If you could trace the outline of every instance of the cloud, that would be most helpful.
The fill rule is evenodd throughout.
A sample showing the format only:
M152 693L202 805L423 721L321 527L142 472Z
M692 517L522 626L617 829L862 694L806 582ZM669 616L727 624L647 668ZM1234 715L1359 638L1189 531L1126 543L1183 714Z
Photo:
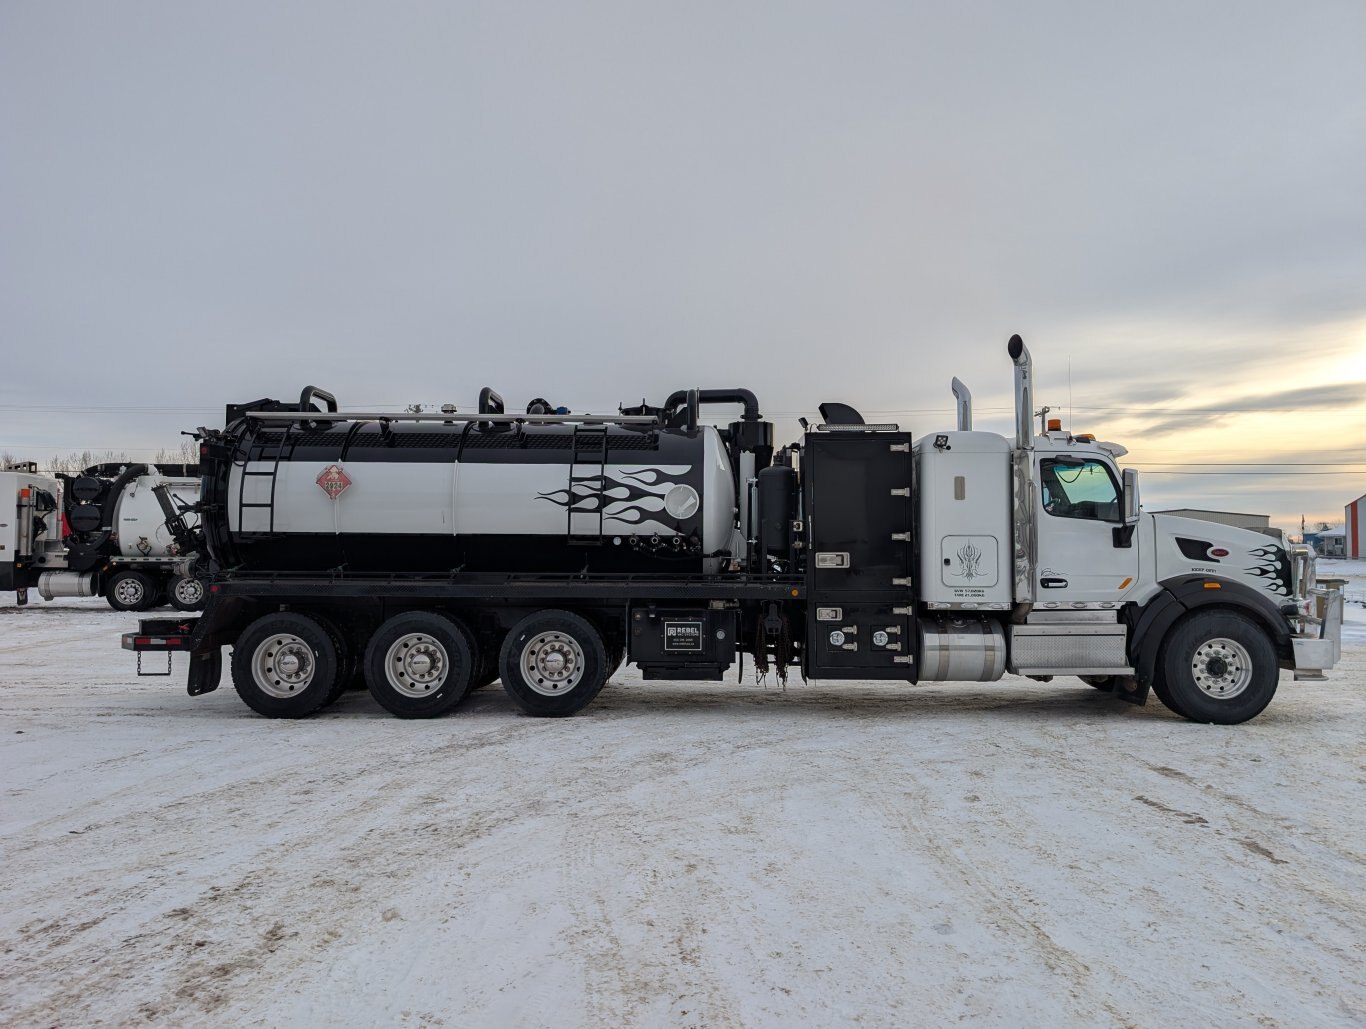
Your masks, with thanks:
M1207 428L1240 414L1276 412L1310 412L1358 407L1366 397L1366 381L1296 388L1269 394L1236 397L1219 397L1214 402L1217 406L1162 412L1166 416L1145 424L1139 431L1145 436L1159 436L1186 431L1195 428Z

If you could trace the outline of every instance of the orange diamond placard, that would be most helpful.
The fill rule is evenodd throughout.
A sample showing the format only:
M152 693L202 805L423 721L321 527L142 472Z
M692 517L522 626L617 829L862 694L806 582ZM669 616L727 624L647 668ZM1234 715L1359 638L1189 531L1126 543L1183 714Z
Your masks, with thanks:
M353 482L340 467L334 464L327 467L317 476L316 483L335 501Z

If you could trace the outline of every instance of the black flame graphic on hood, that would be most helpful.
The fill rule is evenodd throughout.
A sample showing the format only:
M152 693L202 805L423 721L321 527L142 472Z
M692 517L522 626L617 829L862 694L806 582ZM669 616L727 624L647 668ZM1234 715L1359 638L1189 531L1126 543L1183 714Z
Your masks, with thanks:
M1248 555L1256 560L1257 564L1243 570L1262 580L1263 588L1279 596L1290 597L1292 593L1292 588L1289 558L1285 551L1279 547L1267 546L1251 550Z

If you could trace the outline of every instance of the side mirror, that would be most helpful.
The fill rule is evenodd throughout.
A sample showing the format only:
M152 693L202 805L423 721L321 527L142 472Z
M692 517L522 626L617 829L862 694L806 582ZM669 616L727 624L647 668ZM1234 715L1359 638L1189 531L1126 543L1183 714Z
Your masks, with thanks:
M1130 549L1139 519L1140 506L1138 484L1138 472L1134 469L1124 469L1123 475L1122 524L1113 527L1114 547Z

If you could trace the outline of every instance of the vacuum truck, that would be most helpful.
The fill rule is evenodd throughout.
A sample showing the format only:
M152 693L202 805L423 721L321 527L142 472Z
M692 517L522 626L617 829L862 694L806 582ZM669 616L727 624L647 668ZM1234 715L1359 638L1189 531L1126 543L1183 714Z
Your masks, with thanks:
M189 511L200 498L197 466L104 465L90 467L77 476L40 474L32 462L0 470L0 495L7 507L0 523L0 590L14 590L21 605L27 603L29 590L35 587L42 598L104 596L114 610L143 611L167 602L183 612L201 609L205 597L203 583L195 572L195 554L183 550L166 523L172 517L193 526L197 517Z
M869 424L850 406L828 402L798 440L777 449L754 394L746 389L690 389L610 415L574 415L540 400L515 414L487 387L474 414L342 412L331 394L308 386L297 403L266 400L228 406L223 429L199 429L203 493L190 546L208 557L208 601L200 618L146 619L122 644L139 655L188 652L191 696L218 688L224 647L231 648L230 677L242 700L263 716L309 716L361 682L391 714L415 719L448 713L471 690L499 679L516 705L532 716L565 716L584 709L624 660L649 680L720 680L734 670L821 680L996 681L1008 672L1038 680L1070 675L1138 704L1154 692L1172 711L1199 722L1238 723L1256 716L1272 700L1284 668L1297 680L1322 679L1340 655L1342 594L1317 585L1312 550L1237 528L1141 511L1137 471L1119 467L1125 448L1034 418L1031 355L1017 335L1009 341L1017 404L1013 438L973 429L970 391L956 379L957 427L916 437L895 424ZM704 424L701 411L721 405L739 411L728 425Z

